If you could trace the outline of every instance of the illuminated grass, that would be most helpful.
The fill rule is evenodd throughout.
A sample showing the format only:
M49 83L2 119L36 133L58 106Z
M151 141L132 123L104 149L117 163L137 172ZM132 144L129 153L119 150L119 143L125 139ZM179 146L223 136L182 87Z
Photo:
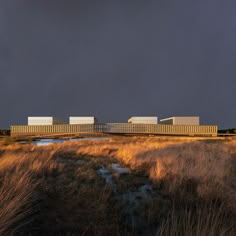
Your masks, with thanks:
M0 235L7 235L21 233L25 235L84 235L136 235L147 232L155 233L159 232L163 235L200 235L206 233L210 235L229 235L234 233L236 212L235 204L236 200L236 139L209 140L190 138L127 137L101 141L80 141L71 143L57 144L44 147L38 147L28 144L23 145L15 143L7 145L0 145ZM151 201L142 204L134 210L143 222L141 229L131 227L124 222L122 205L117 202L117 194L122 194L128 191L134 191L147 181L152 182L154 194ZM113 162L118 162L132 169L131 175L121 176L113 175L118 192L114 193L97 174L97 170L103 165L110 169ZM203 225L204 220L210 223ZM208 216L205 212L209 212Z

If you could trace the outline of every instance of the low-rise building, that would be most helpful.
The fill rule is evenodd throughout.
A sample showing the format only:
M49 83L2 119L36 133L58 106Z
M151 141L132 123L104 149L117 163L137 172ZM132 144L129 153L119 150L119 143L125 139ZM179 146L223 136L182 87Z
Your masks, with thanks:
M172 117L161 120L161 124L158 124L158 117L132 117L129 119L129 123L97 123L95 117L70 117L70 124L66 124L60 119L52 117L28 117L28 125L15 125L11 126L11 136L35 136L62 135L90 135L94 136L99 134L104 135L122 134L125 135L159 135L194 136L217 136L218 128L216 125L200 125L200 117L191 117L187 116L181 117Z

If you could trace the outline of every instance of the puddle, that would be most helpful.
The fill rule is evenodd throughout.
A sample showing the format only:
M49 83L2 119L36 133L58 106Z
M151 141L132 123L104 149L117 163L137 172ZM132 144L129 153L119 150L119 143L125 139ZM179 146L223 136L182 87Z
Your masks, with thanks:
M121 167L120 164L114 163L116 164L112 164L112 168L116 173L121 175L124 174L130 174L130 172L129 168Z
M106 167L102 166L101 168L97 170L97 174L102 178L104 179L106 184L110 185L114 193L115 191L116 193L116 186L114 182L113 183L112 172L107 169Z
M61 139L37 139L31 142L33 145L40 146L45 146L53 144L58 144L67 142L80 141L93 141L106 140L110 140L110 138L98 137L91 137L89 138L83 138ZM19 143L24 144L30 143L27 141L22 141Z
M141 186L134 191L130 191L128 190L119 196L117 196L117 198L120 203L123 210L123 212L126 224L132 227L134 226L138 228L142 229L145 225L144 219L140 216L136 214L136 210L143 204L152 200L153 196L153 192L151 184L146 184Z
M106 183L107 184L111 186L113 191L115 195L115 197L121 207L124 219L126 223L126 224L132 227L134 226L141 229L145 226L145 221L141 216L137 215L137 210L141 205L146 203L152 200L153 198L153 191L151 183L147 180L147 182L143 184L142 184L134 189L128 189L122 193L118 193L116 190L116 185L114 182L113 178L113 174L125 175L129 175L132 174L130 169L125 167L123 167L119 164L114 162L111 166L111 170L102 165L100 169L98 169L97 174L102 178L103 178Z
M46 146L52 144L64 143L65 141L66 140L54 139L40 139L38 140L32 141L32 145L33 144L37 146Z

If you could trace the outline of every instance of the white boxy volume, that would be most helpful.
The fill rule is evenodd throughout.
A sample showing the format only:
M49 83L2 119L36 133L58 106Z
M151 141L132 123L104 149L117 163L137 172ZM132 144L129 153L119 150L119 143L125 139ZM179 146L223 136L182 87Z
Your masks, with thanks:
M69 124L94 124L96 120L95 117L70 117L69 120Z
M177 117L173 117L162 119L160 120L160 124L177 125L200 125L200 117L194 116L175 116Z
M28 124L29 126L36 125L51 125L60 124L64 124L64 121L61 119L53 117L28 117Z
M158 117L139 117L135 116L137 117L131 117L128 121L129 123L138 124L158 124Z

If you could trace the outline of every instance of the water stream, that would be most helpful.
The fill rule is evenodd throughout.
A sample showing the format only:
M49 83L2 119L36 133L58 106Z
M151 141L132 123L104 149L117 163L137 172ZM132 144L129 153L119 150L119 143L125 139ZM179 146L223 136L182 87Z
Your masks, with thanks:
M53 144L58 144L67 142L84 141L93 141L106 140L110 140L110 138L108 137L90 137L86 138L79 138L63 139L38 139L34 140L31 142L33 145L40 146L45 146ZM20 143L24 144L29 143L29 141L21 141Z

